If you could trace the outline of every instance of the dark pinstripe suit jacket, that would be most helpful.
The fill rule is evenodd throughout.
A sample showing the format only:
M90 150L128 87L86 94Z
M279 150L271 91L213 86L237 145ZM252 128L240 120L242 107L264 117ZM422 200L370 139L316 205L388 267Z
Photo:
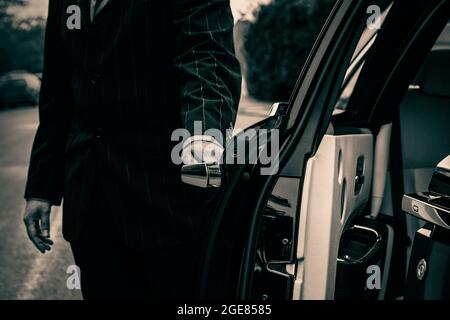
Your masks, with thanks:
M192 239L198 231L204 208L204 195L180 182L180 168L172 164L170 157L172 145L170 141L171 132L177 128L186 128L192 132L194 121L204 121L204 128L227 129L235 119L240 90L239 64L235 58L232 33L233 21L228 0L111 0L91 23L89 16L89 0L50 0L46 37L44 68L39 108L40 122L33 146L25 197L46 199L57 205L64 199L63 218L63 230L65 238L70 241L76 241L92 203L91 195L95 184L100 184L102 195L112 208L111 216L126 242L132 247L169 245ZM66 26L67 6L79 3L82 13L82 30L69 30Z

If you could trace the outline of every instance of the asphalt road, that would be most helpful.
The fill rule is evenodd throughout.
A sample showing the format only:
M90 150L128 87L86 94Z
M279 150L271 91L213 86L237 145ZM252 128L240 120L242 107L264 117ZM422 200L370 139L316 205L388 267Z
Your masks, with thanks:
M52 212L51 236L55 243L52 251L44 255L38 252L28 240L22 220L24 206L23 195L29 157L32 141L38 124L37 108L22 108L14 110L0 111L0 255L0 299L80 299L81 295L79 291L68 290L66 284L67 278L66 269L73 264L73 259L67 243L63 239L61 233L61 215L57 207Z
M70 248L63 238L61 231L61 213L58 207L52 210L51 236L55 243L51 251L43 255L36 250L28 239L22 219L24 207L23 195L30 150L38 122L37 108L27 107L19 109L0 111L0 300L19 299L59 299L70 300L82 298L79 290L69 290L66 283L68 278L67 269L74 264ZM244 97L241 102L236 128L243 128L264 118L270 110L269 104L260 103Z

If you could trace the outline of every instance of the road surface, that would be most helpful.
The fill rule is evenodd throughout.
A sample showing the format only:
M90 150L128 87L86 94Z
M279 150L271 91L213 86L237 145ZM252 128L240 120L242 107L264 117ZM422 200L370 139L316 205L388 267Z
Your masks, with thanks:
M0 259L0 300L11 299L62 299L66 300L81 299L81 294L79 290L69 290L66 283L68 278L67 269L74 264L72 255L68 245L62 237L61 228L61 213L58 207L52 210L51 236L55 243L52 250L44 255L38 252L27 238L22 218L24 208L23 193L32 141L36 130L38 121L37 108L26 107L20 109L0 111ZM236 128L243 128L264 118L270 112L269 104L262 104L247 98L243 98L240 107Z
M73 264L72 256L68 246L61 234L61 215L57 207L52 212L51 234L55 244L51 252L43 255L36 250L27 238L22 218L24 207L23 196L30 150L34 134L37 127L37 108L22 108L0 112L0 233L1 237L0 246L0 299L80 299L81 295L79 291L68 290L66 284L68 266Z

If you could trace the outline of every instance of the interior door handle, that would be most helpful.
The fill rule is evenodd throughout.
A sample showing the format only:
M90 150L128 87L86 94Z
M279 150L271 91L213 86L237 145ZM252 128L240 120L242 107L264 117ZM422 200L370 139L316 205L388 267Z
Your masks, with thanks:
M357 175L355 178L355 184L356 190L360 190L365 181L365 176L363 175Z
M357 163L355 178L355 185L354 194L357 195L361 192L363 186L365 181L364 170L364 157L362 156L358 158Z

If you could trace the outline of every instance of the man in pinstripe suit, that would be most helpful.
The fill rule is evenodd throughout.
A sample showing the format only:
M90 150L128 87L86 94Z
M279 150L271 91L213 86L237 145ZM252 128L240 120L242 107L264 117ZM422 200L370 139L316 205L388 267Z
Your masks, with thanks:
M224 133L235 119L240 90L240 75L232 40L233 20L228 0L50 0L46 36L43 78L39 108L40 122L33 146L25 195L27 205L24 219L29 237L42 253L51 248L49 215L51 206L60 204L63 198L63 235L71 244L76 263L81 268L81 283L84 298L171 298L192 297L202 224L210 195L180 182L180 167L171 162L171 133L178 128L185 128L194 135L194 121L201 121L204 130L219 129ZM66 27L67 7L78 5L81 13L81 29L70 29ZM184 153L191 153L195 142L211 143L210 137L196 135L185 143Z

